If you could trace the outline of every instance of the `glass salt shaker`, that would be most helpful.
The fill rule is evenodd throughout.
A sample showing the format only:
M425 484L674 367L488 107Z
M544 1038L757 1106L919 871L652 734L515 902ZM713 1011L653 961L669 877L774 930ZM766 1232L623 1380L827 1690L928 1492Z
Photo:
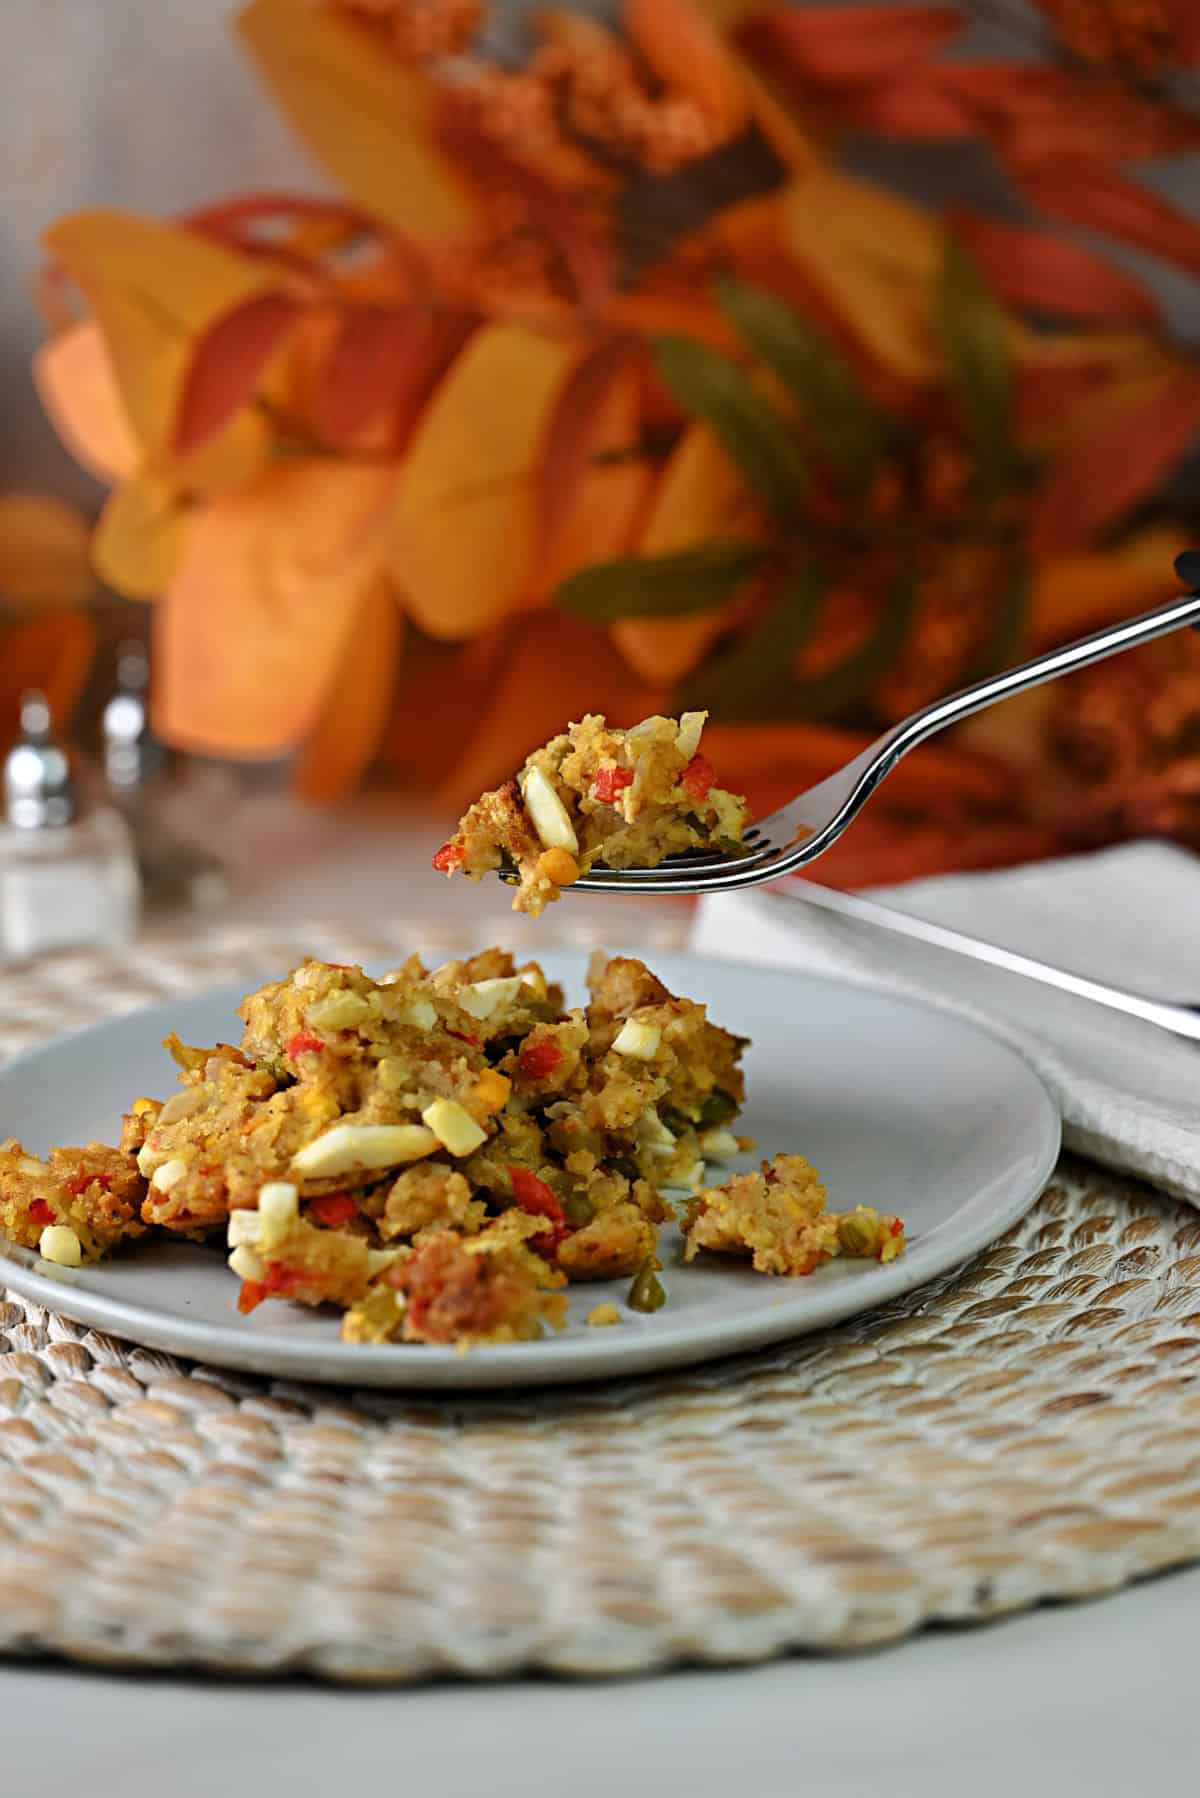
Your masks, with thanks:
M82 807L68 757L54 737L50 709L43 694L32 690L22 697L20 737L5 759L3 774L3 821L0 825L0 961L16 961L68 946L111 945L130 939L136 928L139 906L139 880L129 829L119 812L109 806Z

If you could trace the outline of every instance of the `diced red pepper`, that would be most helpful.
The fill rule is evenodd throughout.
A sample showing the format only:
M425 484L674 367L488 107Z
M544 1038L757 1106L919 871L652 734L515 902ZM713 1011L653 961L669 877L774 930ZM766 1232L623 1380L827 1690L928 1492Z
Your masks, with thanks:
M309 1214L325 1227L332 1229L340 1228L355 1217L358 1209L354 1199L349 1193L340 1192L315 1196L309 1203Z
M239 1313L246 1315L253 1311L269 1295L265 1284L257 1281L245 1280L241 1284L237 1306Z
M512 1185L513 1194L520 1208L528 1214L547 1218L554 1225L561 1227L566 1225L566 1217L561 1203L556 1193L548 1185L527 1169L511 1165L508 1170Z
M526 1040L519 1051L518 1060L520 1071L528 1077L537 1080L546 1078L555 1072L565 1059L563 1051L550 1039Z
M465 849L449 841L441 847L432 858L432 866L436 871L449 873L465 860Z
M446 1034L472 1047L479 1048L482 1040L474 1034L453 1030L447 1027Z
M634 780L633 771L620 767L600 767L597 772L592 788L592 796L601 803L614 804L621 792L631 786Z
M326 1045L323 1039L309 1031L301 1031L294 1035L287 1044L286 1052L289 1059L294 1060L304 1053L323 1051Z
M898 1217L892 1220L890 1227L890 1232L893 1237L900 1235L904 1229L903 1220Z
M80 1196L90 1185L97 1184L106 1192L111 1190L112 1175L92 1173L81 1167L75 1177L66 1184L66 1191L73 1196Z
M285 1297L303 1282L304 1276L302 1270L290 1268L285 1263L273 1262L268 1264L262 1281L243 1280L238 1302L238 1311L245 1314L253 1310L268 1297Z
M33 1223L43 1227L53 1225L56 1221L56 1214L48 1202L41 1198L33 1200L29 1208L29 1217Z
M692 799L697 802L704 801L716 780L716 774L712 763L701 753L697 753L690 761L681 778L681 784Z

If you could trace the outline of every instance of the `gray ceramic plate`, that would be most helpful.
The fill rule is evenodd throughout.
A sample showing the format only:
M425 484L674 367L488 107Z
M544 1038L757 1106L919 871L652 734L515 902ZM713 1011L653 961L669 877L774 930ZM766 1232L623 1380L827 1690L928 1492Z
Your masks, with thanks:
M458 1351L428 1346L362 1347L340 1343L337 1318L271 1302L244 1320L235 1311L236 1282L217 1253L195 1245L155 1240L110 1262L79 1270L55 1269L26 1251L0 1243L0 1283L72 1318L148 1346L223 1365L284 1377L395 1387L533 1386L671 1368L772 1343L835 1322L907 1292L967 1259L1004 1231L1032 1202L1056 1162L1059 1117L1038 1076L1013 1050L966 1023L931 1008L820 978L671 955L653 955L650 963L676 991L707 1002L714 1020L754 1039L747 1060L749 1102L740 1128L757 1138L761 1153L801 1152L820 1170L835 1208L865 1203L905 1216L908 1254L891 1264L834 1262L804 1280L771 1279L715 1257L684 1267L676 1229L661 1233L669 1304L653 1316L624 1311L620 1326L589 1327L584 1317L598 1302L623 1300L625 1282L571 1288L569 1328L537 1343ZM36 1051L0 1071L0 1137L17 1134L31 1150L112 1138L132 1097L171 1091L174 1070L160 1043L172 1028L191 1043L236 1039L238 991L226 989L120 1017ZM576 1003L583 990L584 956L555 952L540 959Z

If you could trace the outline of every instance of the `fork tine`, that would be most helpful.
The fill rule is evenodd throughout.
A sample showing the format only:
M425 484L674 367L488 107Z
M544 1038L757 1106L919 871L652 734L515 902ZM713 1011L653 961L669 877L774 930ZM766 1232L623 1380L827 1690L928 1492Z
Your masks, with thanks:
M672 876L683 878L707 874L712 871L760 865L773 853L773 845L765 839L750 846L750 854L737 856L697 854L669 856L655 868L639 867L625 868L615 871L626 884L641 886L645 881Z

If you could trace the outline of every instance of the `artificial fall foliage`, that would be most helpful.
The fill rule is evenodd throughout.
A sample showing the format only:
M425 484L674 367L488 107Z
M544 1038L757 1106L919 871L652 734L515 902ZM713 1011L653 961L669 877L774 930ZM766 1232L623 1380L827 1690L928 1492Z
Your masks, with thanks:
M537 44L520 68L486 55L477 0L249 0L236 29L268 91L344 194L337 201L252 193L167 223L101 210L64 217L46 233L49 335L34 370L45 405L70 450L112 488L90 543L95 574L115 590L155 603L157 724L180 747L251 757L293 752L299 790L332 802L377 765L450 803L489 785L569 714L707 706L723 779L765 805L832 769L887 720L984 671L1170 596L1172 556L1187 544L1186 468L1200 430L1200 362L1169 334L1153 291L1106 253L1106 238L1200 277L1200 224L1139 181L1139 161L1200 146L1200 116L1183 73L1200 65L1200 25L1190 0L1041 0L1042 63L1029 61L1030 7L994 0L1013 55L971 60L971 6L761 6L742 0L627 0L615 29L565 9L537 14ZM846 882L1033 855L1143 824L1200 837L1195 778L1200 664L1190 645L1120 675L1170 686L1171 724L1102 754L1107 674L1089 676L1087 750L1062 697L927 754L889 788L828 871ZM1013 188L1006 215L927 209L853 173L844 150L851 135L990 146Z

